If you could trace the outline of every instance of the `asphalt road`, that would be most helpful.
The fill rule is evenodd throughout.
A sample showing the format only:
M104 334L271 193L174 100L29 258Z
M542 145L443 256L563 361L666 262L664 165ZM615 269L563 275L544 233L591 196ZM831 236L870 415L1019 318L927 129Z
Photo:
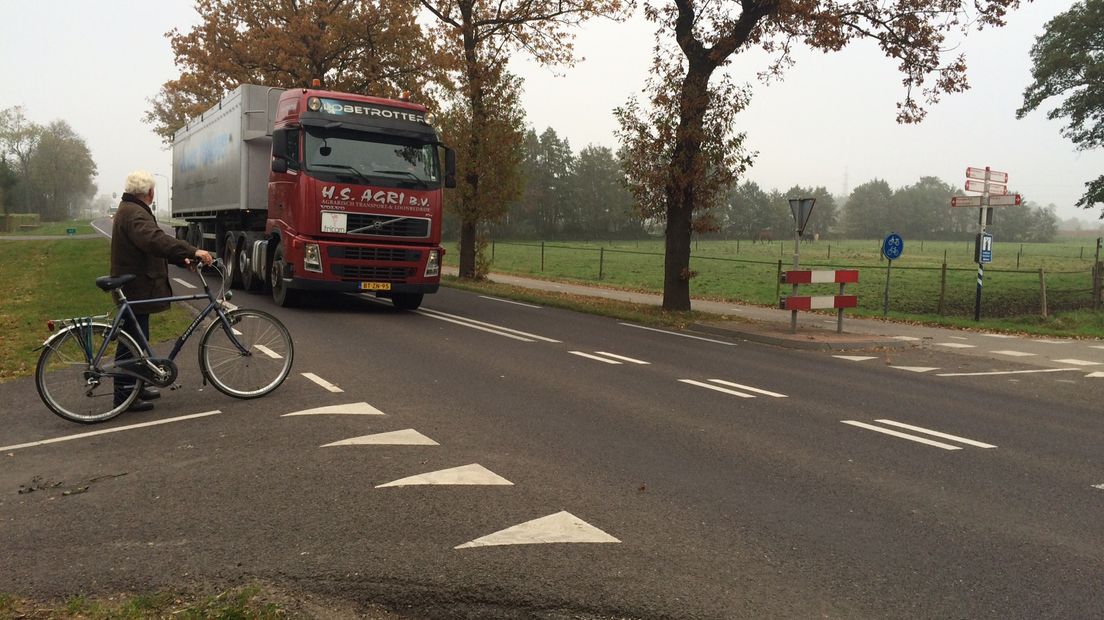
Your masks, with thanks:
M294 373L276 393L256 401L237 401L201 384L194 339L180 356L181 389L167 393L150 413L129 414L95 427L77 426L48 414L29 379L0 383L0 591L40 597L228 584L256 578L320 597L386 605L411 618L684 618L857 617L1083 618L1104 616L1104 528L1097 519L1104 502L1102 383L1079 371L970 376L993 368L990 361L924 348L840 358L829 353L781 349L708 334L658 332L604 318L508 302L444 288L417 312L397 312L385 302L346 297L295 310L275 309L266 297L239 293L232 303L268 310L284 320L296 342ZM445 479L496 484L378 485L476 464ZM165 423L26 447L22 444L156 421ZM356 404L360 414L294 415L312 408ZM424 445L380 445L397 436L363 437L406 430L397 437ZM1038 370L1009 360L1004 370Z

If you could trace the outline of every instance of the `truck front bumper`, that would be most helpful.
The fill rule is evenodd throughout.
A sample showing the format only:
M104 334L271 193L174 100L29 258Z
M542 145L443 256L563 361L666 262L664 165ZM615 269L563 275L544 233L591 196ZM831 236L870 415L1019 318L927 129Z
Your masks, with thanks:
M439 282L425 283L391 283L389 290L371 289L364 289L359 282L351 282L313 279L296 277L288 278L284 277L284 284L291 289L310 291L339 292L357 292L382 294L393 293L420 293L429 294L436 293L439 289Z

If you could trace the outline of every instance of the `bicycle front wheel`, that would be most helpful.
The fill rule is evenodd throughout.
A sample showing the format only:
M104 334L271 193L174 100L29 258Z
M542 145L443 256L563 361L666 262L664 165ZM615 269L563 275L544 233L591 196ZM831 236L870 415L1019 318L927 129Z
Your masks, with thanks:
M114 375L103 368L112 365L118 350L122 357L140 358L141 354L137 343L125 332L117 331L104 349L104 343L111 326L97 323L90 326L72 326L58 333L47 341L40 355L35 372L36 388L41 399L52 412L68 420L87 424L109 420L127 409L137 397L144 384L139 380L122 388L128 393L116 404ZM92 358L102 349L105 357L99 365L92 365Z
M276 389L288 377L293 361L294 351L290 334L280 321L271 315L257 310L238 309L227 313L229 326L218 319L208 327L199 344L199 364L204 376L221 392L237 398L248 399L263 396ZM247 353L243 353L235 344L235 339Z

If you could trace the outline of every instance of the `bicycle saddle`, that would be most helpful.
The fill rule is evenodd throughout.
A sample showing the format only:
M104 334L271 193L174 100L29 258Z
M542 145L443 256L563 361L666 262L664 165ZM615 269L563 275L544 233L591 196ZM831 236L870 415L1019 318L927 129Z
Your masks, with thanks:
M102 276L96 279L95 283L97 287L104 291L108 291L116 289L137 278L134 274L125 274L118 276Z

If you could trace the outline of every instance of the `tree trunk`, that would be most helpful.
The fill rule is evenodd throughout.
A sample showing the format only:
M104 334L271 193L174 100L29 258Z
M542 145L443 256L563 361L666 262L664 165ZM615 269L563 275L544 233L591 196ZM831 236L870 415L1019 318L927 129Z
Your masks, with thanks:
M472 13L473 3L461 3L461 12L463 20L463 38L465 69L468 85L467 92L471 113L471 126L465 152L468 158L463 182L468 186L467 191L461 191L461 203L459 211L462 219L460 246L459 277L468 279L476 277L476 232L479 221L480 198L479 194L481 137L486 113L483 101L483 86L476 49L478 42L475 35Z
M461 224L460 247L459 270L459 277L467 279L474 279L476 276L476 258L475 254L476 244L476 240L477 222L465 220Z
M691 239L696 183L701 165L704 119L708 104L707 91L708 81L714 66L690 58L688 72L681 86L680 105L680 121L675 137L675 145L670 166L666 190L666 238L663 309L670 311L690 311L690 269Z

